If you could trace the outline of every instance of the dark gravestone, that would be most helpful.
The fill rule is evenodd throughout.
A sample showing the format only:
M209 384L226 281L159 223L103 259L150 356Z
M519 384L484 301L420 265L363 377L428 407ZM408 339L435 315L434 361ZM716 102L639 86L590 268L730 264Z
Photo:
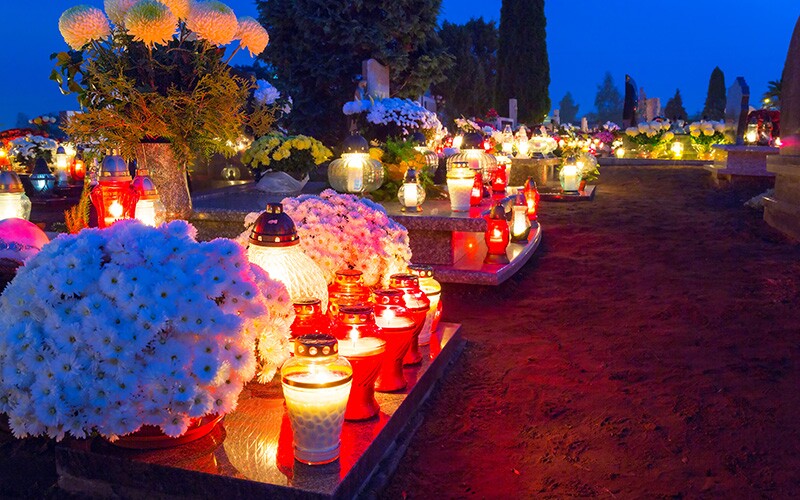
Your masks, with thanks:
M781 139L782 143L781 154L800 155L800 19L798 19L789 48L782 76L781 109L780 125L781 129Z
M623 112L623 128L628 127L633 127L637 126L638 94L636 87L636 83L630 75L626 75L625 80L625 94Z
M737 77L727 92L727 98L725 112L725 120L727 127L733 131L734 137L734 144L739 145L745 144L743 139L747 124L747 117L749 113L749 105L750 89L743 77Z

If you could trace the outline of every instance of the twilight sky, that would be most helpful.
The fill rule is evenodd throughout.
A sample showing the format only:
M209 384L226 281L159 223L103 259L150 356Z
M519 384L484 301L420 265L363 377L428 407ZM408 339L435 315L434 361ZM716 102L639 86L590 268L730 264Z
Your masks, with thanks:
M757 3L740 0L672 0L668 2L619 0L571 0L550 0L546 2L548 48L551 68L550 96L555 107L566 92L570 90L580 106L579 116L593 110L596 89L606 71L611 71L617 85L621 90L625 73L630 73L650 97L662 97L662 106L678 87L681 91L687 111L691 114L703 107L710 72L718 64L724 72L728 87L736 76L745 77L757 101L766 88L766 82L780 77L792 31L800 13L798 0L773 0ZM102 0L49 0L32 5L25 2L3 0L3 14L0 18L0 39L7 49L0 52L0 130L14 126L18 111L32 116L77 107L73 96L62 96L48 77L52 67L48 55L67 48L57 29L57 20L63 10L80 3L102 6ZM462 24L471 17L499 20L500 0L443 0L441 18ZM238 15L256 15L254 0L226 0ZM250 57L238 54L234 61L246 64ZM508 110L498 109L502 116Z

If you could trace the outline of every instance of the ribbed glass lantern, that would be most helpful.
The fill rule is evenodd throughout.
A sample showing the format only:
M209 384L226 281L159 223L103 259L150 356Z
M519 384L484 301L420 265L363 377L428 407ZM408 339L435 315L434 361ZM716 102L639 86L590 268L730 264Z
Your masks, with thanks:
M132 181L127 164L121 156L109 155L103 159L98 184L91 191L90 198L97 211L98 217L98 227L105 228L120 220L134 218L135 206L138 200L138 193L132 188Z
M460 152L447 158L447 165L449 170L454 163L466 162L474 170L480 169L484 179L489 179L497 166L497 160L493 155L486 153L482 146L483 142L483 137L477 133L469 133L464 136Z
M159 225L166 220L166 209L160 198L159 194L151 177L146 169L138 169L136 176L133 180L133 187L139 195L135 208L135 218L142 222L143 224L154 227Z
M408 168L404 176L403 183L398 192L398 200L401 206L401 211L422 212L421 206L425 200L426 193L423 187L419 182L416 170L413 168Z
M328 168L328 180L331 186L338 192L360 194L375 191L382 185L384 178L383 166L381 162L369 156L369 143L361 135L352 135L343 143L343 152L340 158L331 162Z
M16 218L25 219L29 219L31 208L31 203L29 198L25 195L22 183L18 175L14 172L10 170L2 170L0 173L0 219Z
M259 266L269 274L271 278L281 282L286 286L292 300L295 301L309 297L319 298L322 303L322 310L327 310L328 298L327 284L322 271L316 263L302 251L299 245L299 238L293 220L284 212L281 203L267 205L266 209L256 221L250 236L247 253L249 261Z
M427 147L427 140L425 136L422 132L415 132L412 136L412 140L415 144L414 149L424 156L425 160L426 169L430 174L434 173L438 166L439 157L437 153Z

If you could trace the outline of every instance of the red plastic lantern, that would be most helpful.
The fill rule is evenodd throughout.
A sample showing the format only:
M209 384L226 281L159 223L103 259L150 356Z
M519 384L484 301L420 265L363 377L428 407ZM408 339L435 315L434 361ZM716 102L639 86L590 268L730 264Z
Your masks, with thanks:
M294 301L295 318L290 328L291 337L296 338L302 335L312 333L330 333L332 325L330 319L323 313L322 309L321 300L316 298L301 298Z
M349 269L336 271L334 281L328 288L328 297L329 305L328 314L334 321L338 313L341 306L365 304L369 302L370 294L369 288L363 283L362 272L357 270Z
M413 336L417 330L417 325L407 308L403 304L404 293L396 289L380 289L373 292L375 320L380 330L381 338L386 341L386 349L383 362L376 383L376 390L383 392L389 392L404 389L407 384L403 372L403 360L411 346Z
M98 227L103 228L107 227L119 220L134 218L135 206L138 200L138 193L132 188L132 180L126 163L122 157L115 155L110 155L103 158L98 185L93 188L90 195L91 200L98 214Z
M387 343L380 335L380 331L375 322L373 308L368 305L358 305L356 306L342 306L335 321L334 330L334 335L339 338L339 351L351 364L353 368L353 382L345 413L345 420L363 420L371 418L378 414L379 406L374 395L375 383L379 373Z
M404 305L409 311L417 326L413 337L411 346L403 361L405 365L412 365L420 363L422 359L419 349L419 336L425 325L425 320L430 308L430 301L421 289L419 285L419 278L412 274L395 274L390 276L390 287L395 288L403 292Z
M523 191L527 205L527 213L530 221L534 221L538 219L538 211L540 200L540 195L535 182L529 177L525 182Z
M434 272L432 266L417 264L409 264L407 273L415 275L419 278L419 285L421 290L425 293L429 300L431 305L426 318L426 324L419 336L419 345L425 345L434 341L431 336L435 334L438 326L442 311L441 293L442 289L441 285L434 277Z
M470 206L477 206L481 203L483 196L483 181L482 174L480 169L474 169L475 175L473 187L470 196Z
M505 218L505 212L502 204L498 203L492 207L490 214L487 218L487 229L484 236L487 249L486 263L500 264L504 264L509 262L505 252L510 240L510 233L508 224Z
M491 183L492 191L495 193L501 193L505 192L508 182L506 167L504 164L498 164L497 167L492 174Z
M75 157L70 167L70 177L76 180L80 181L84 180L86 173L86 165L81 153L79 151Z

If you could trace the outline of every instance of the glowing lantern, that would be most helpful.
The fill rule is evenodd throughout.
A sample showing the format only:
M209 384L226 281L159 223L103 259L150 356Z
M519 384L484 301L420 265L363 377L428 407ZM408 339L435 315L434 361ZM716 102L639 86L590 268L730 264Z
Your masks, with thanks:
M441 315L442 310L441 293L442 290L441 285L434 277L433 267L427 265L413 264L408 265L408 273L416 275L419 280L419 286L428 298L431 304L425 321L425 325L422 330L419 336L419 345L427 345L431 340L431 335L436 332Z
M248 255L249 261L259 266L269 274L271 278L281 282L285 285L293 301L308 297L315 297L321 300L323 310L327 310L328 299L327 284L321 269L313 260L303 253L299 245L299 238L293 221L283 210L282 204L270 203L256 221L249 238Z
M107 227L119 220L133 218L136 204L138 200L138 194L133 188L128 166L121 156L110 155L103 158L98 185L93 188L90 195L91 200L97 211L98 217L98 227L103 228Z
M456 212L464 212L469 211L471 194L475 180L475 172L470 169L467 162L456 162L448 166L447 179L447 184L451 207L451 211Z
M529 220L534 221L538 219L538 210L540 202L540 195L535 182L530 176L524 184L524 194L527 205L527 212Z
M675 159L681 159L683 155L684 151L684 144L676 141L677 142L673 142L671 146L671 150L672 154Z
M327 309L329 316L334 320L339 313L339 308L350 305L359 305L368 304L370 297L370 289L363 283L362 272L354 269L343 269L335 273L334 281L328 288L329 309Z
M549 146L549 142L547 137L537 135L533 135L528 143L529 145L529 150L534 154L531 156L538 158L545 158L545 152Z
M509 226L505 218L505 212L502 204L497 203L493 206L487 219L487 228L484 237L487 248L487 255L485 259L486 263L500 264L509 263L508 259L506 255L506 249L510 240Z
M362 420L374 417L379 411L379 406L374 395L375 382L378 376L387 342L380 338L380 329L376 326L372 305L359 305L357 306L345 306L340 309L334 325L334 335L339 338L340 354L350 362L353 368L353 382L345 413L345 420Z
M503 164L499 164L495 170L492 174L490 184L494 193L501 193L505 192L508 182L508 178L506 170L506 166Z
M307 334L295 340L295 355L287 360L281 368L281 380L288 413L293 433L294 456L298 461L311 465L330 463L338 458L345 410L352 385L353 371L349 362L338 354L338 343L333 336L326 334Z
M295 338L305 334L314 333L328 333L331 329L331 322L328 317L323 313L320 299L314 298L299 298L293 302L295 313L295 318L290 328L291 337Z
M529 150L529 140L527 132L524 126L520 126L515 136L515 145L518 152L516 156L518 158L527 158Z
M438 163L439 159L438 154L427 147L427 140L425 136L422 132L415 132L412 136L412 140L415 144L414 149L424 156L426 167L430 173L434 172L438 167Z
M526 244L528 241L528 237L531 230L531 226L530 221L527 215L528 206L523 189L518 189L512 209L512 216L510 228L510 236L512 242Z
M463 135L457 135L457 136L453 138L451 146L456 149L460 149L463 143L464 137Z
M618 147L615 152L615 156L618 158L624 158L626 152L624 148L622 147Z
M55 156L56 175L58 187L67 187L69 182L68 169L68 156L63 146L58 146Z
M144 224L153 227L158 226L166 220L166 211L165 207L161 201L154 183L148 174L147 169L138 169L135 177L132 182L133 187L138 194L138 200L135 207L135 217Z
M50 194L55 186L56 180L46 162L43 158L38 158L30 176L31 183L37 196L45 196Z
M580 168L575 157L569 157L561 168L559 174L559 178L563 191L568 192L577 192L579 187L580 177Z
M454 163L467 162L470 168L474 170L480 170L482 174L485 178L490 178L491 173L496 169L497 165L496 159L493 155L486 153L483 147L483 136L478 133L465 134L463 141L461 150L462 151L447 158L447 165L449 169Z
M481 171L478 169L474 171L474 178L473 185L470 192L470 206L478 206L481 202L484 194L483 181L483 177Z
M8 157L8 153L6 149L2 148L0 148L0 168L8 167L12 164L11 163Z
M754 144L758 142L758 123L749 123L747 126L746 131L744 135L745 142L750 144Z
M782 145L782 142L780 138L781 137L775 137L774 142L774 147L778 147L779 149Z
M30 217L31 205L29 198L25 195L22 183L18 175L14 172L10 170L2 170L0 173L0 219L18 218L27 220Z
M70 167L70 175L73 179L81 181L85 179L86 171L86 165L81 153L77 153Z
M376 383L376 390L383 392L389 392L404 389L407 384L403 372L403 360L409 349L417 326L409 311L403 304L403 292L396 289L381 289L373 291L375 321L380 330L380 337L386 341L384 359Z
M412 274L408 274L399 273L390 276L390 287L403 291L403 297L404 305L409 311L416 326L412 339L411 346L403 361L404 365L412 365L420 363L422 358L419 349L419 336L425 325L426 317L430 308L430 301L425 294L419 287L419 281L418 277Z
M340 192L360 194L374 191L381 187L384 177L383 167L380 161L374 159L369 156L369 143L361 135L352 135L343 143L343 152L340 158L331 162L328 168L328 181L335 190Z
M513 154L514 144L514 136L510 125L505 125L502 135L502 143L501 147L502 151L506 156L510 156Z
M403 183L398 192L398 199L400 203L402 212L408 211L421 212L421 206L425 200L426 194L424 188L419 183L416 170L412 168L408 168L404 177Z

